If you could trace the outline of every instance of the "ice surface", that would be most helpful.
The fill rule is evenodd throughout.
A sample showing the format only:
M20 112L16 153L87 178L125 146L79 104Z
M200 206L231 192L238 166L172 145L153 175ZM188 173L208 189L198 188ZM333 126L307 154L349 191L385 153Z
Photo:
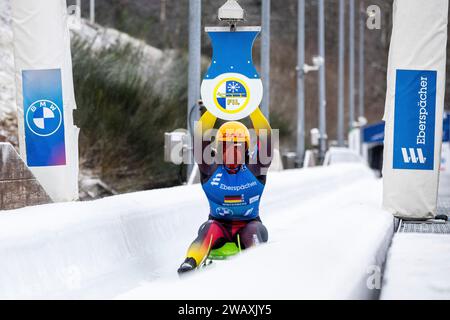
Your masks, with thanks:
M450 299L450 235L436 234L408 233L399 233L395 235L388 257L381 298L384 299Z
M270 173L261 205L261 216L269 231L269 243L243 253L233 260L217 263L208 270L183 279L178 278L176 270L183 259L187 247L195 236L199 226L207 217L208 209L206 199L199 185L169 188L116 196L90 202L53 204L2 212L0 220L0 298L85 298L152 299L173 298L188 299L273 298L327 298L336 299L377 297L377 291L368 289L366 284L372 265L382 265L393 231L393 220L391 215L381 210L381 182L363 165L336 165L328 167Z

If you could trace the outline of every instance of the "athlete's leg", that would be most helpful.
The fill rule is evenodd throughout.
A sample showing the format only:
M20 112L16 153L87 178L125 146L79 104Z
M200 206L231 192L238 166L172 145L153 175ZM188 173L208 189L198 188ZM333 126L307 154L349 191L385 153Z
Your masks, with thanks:
M257 220L253 220L241 228L236 234L239 235L239 239L242 249L245 249L251 247L260 243L268 242L268 232L266 228L262 223L262 222Z
M186 256L195 260L197 267L209 253L210 250L222 246L230 237L228 233L224 227L220 222L213 220L208 220L199 228L198 237L194 241L189 248Z

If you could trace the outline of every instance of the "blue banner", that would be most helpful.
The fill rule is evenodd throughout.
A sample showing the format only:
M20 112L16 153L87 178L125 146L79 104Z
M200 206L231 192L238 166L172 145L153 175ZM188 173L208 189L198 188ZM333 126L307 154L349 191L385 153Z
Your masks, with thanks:
M27 163L28 167L65 165L66 161L63 108L61 69L50 70L25 70L22 72L23 86L23 95L25 139L27 158Z
M212 42L213 52L212 63L205 76L205 79L213 79L222 74L231 72L242 74L251 79L261 79L253 63L252 52L253 44L259 33L258 31L244 31L234 32L225 31L221 32L207 32Z
M366 143L384 143L384 139L385 121L365 126L362 130L363 132L363 142Z
M437 71L402 70L397 70L396 77L395 109L394 122L394 136L393 169L434 170L435 136L436 89L436 83Z
M212 61L203 79L201 87L201 95L203 102L208 110L215 116L224 120L240 120L250 115L260 105L263 95L263 85L259 75L253 63L252 54L252 49L254 42L260 31L260 27L239 27L232 32L229 27L211 27L206 29L212 43L213 51Z
M443 133L443 142L449 142L450 140L450 113L444 113Z

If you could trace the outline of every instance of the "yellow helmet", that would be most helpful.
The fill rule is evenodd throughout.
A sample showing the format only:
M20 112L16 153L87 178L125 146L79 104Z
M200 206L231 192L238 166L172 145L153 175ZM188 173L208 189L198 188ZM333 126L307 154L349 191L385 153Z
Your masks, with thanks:
M223 124L218 130L216 138L216 142L246 142L246 148L250 147L250 133L246 126L240 122L236 121L230 121Z

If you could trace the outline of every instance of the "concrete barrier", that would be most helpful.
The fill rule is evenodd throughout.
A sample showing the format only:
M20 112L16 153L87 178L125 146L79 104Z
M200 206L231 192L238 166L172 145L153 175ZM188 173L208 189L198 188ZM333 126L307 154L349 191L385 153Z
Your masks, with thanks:
M28 168L17 153L11 144L7 143L0 143L0 210L14 209L26 206L42 204L51 202L51 200Z

